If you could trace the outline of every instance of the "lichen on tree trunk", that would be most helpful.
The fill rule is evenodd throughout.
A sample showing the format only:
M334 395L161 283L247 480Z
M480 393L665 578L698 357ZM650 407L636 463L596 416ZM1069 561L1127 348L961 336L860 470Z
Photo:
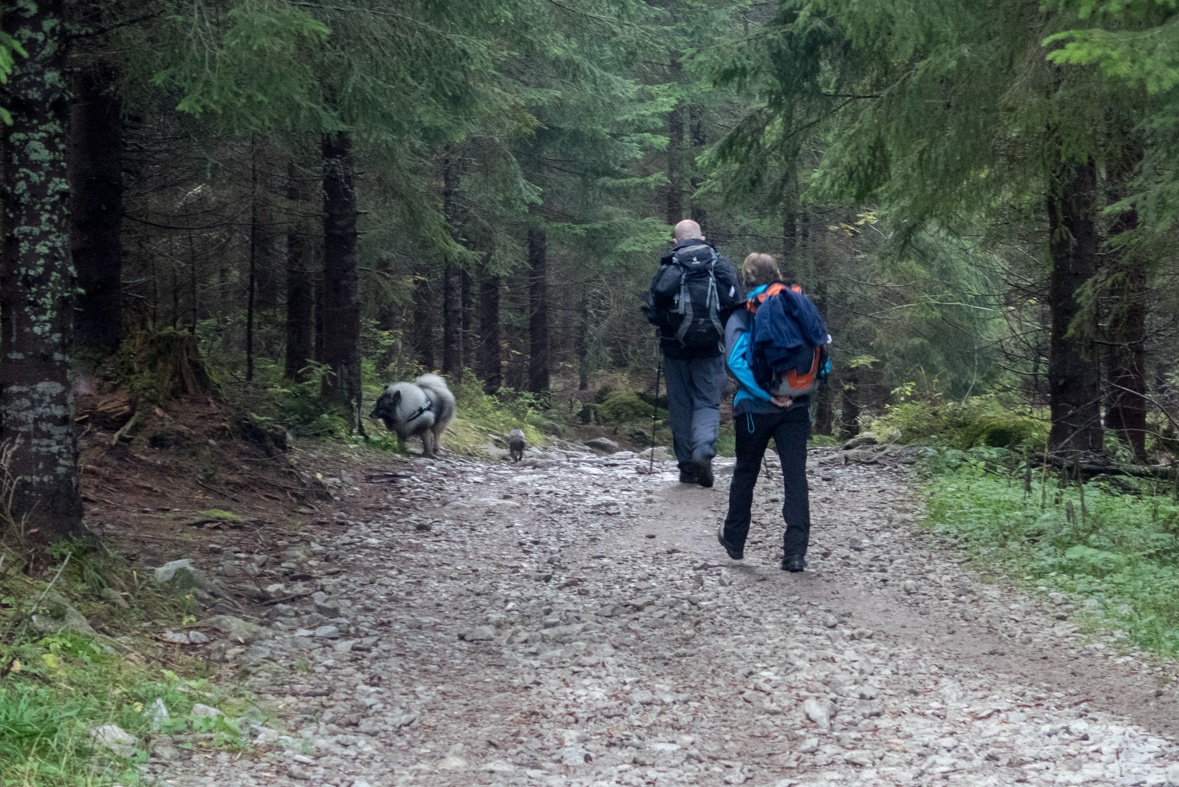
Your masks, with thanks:
M3 249L0 270L0 408L0 437L14 445L9 470L16 479L11 513L25 521L26 531L40 542L87 535L82 519L70 370L76 282L69 252L69 193L66 132L69 108L65 74L66 44L62 0L47 0L4 8L2 29L22 45L28 56L17 60L9 82L8 105L14 121L3 133Z

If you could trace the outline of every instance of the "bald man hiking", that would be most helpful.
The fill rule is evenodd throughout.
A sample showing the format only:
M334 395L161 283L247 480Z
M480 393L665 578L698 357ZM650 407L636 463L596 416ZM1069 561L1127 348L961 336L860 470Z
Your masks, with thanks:
M726 378L723 352L726 320L741 301L736 272L731 262L718 254L706 240L698 222L683 219L673 230L674 246L660 261L660 267L653 280L643 312L658 329L667 385L673 447L679 466L681 483L696 483L707 488L713 485L712 463L719 426L719 405Z

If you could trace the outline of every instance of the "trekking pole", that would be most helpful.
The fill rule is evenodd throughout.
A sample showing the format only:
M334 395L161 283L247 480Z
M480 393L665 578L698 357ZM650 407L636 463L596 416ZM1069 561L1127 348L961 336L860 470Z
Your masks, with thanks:
M651 441L651 451L649 465L649 475L653 473L653 467L655 444L655 436L657 423L659 383L661 371L661 357L657 364L657 370L655 386L655 393L653 407L653 419Z

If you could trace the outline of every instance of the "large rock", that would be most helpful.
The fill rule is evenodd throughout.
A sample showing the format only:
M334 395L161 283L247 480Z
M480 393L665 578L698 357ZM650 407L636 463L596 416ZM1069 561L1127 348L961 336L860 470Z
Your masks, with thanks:
M869 432L864 432L848 440L843 447L844 450L849 450L865 446L869 446L878 444L879 440L876 434Z
M57 593L51 592L46 594L39 607L38 614L34 614L31 619L31 625L39 631L50 634L67 633L90 637L97 637L98 635L83 616L64 598Z
M640 453L638 459L650 461L653 452L656 463L673 461L672 455L667 447L659 446L652 448L648 448Z
M212 627L225 634L229 640L244 644L249 644L272 636L272 632L265 627L237 618L227 615L217 615L196 624L202 627Z
M807 698L803 704L803 711L808 718L822 729L827 729L830 727L831 715L831 709L828 704L820 702L813 698Z
M185 559L170 562L154 570L155 579L162 584L168 584L178 591L184 591L194 589L213 594L220 594L220 588L200 570L194 567L190 559Z
M123 758L132 758L142 746L141 741L137 738L116 725L108 724L91 729L90 734L93 741L96 745L104 748Z
M604 437L598 437L584 442L586 446L596 451L611 454L616 453L620 448L619 444Z

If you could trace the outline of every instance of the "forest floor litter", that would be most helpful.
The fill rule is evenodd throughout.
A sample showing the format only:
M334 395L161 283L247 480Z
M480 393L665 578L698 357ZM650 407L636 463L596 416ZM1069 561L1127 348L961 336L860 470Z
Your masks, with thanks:
M214 544L192 558L212 577L252 576L270 600L198 623L184 648L225 664L225 678L242 682L276 718L266 726L244 719L248 752L184 751L161 739L145 769L156 784L231 787L280 784L368 785L619 785L1066 784L1179 785L1179 717L1174 667L1086 626L1086 600L1019 590L973 564L925 525L904 452L846 460L839 449L811 450L812 541L806 573L781 572L781 471L772 460L756 489L753 526L743 562L729 560L714 538L725 509L732 460L718 459L714 489L678 484L674 462L654 465L630 452L601 456L565 443L516 465L481 463L449 455L437 461L396 458L348 470L312 526L269 544L269 552Z

